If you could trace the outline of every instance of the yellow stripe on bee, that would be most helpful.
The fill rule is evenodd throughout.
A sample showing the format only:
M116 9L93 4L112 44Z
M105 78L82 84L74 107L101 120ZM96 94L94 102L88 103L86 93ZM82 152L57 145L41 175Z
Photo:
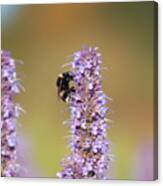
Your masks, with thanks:
M63 78L63 74L59 74L59 76L57 77Z
M68 103L70 99L70 97L69 96L64 100Z
M59 94L60 98L61 97L64 95L64 91L61 91Z

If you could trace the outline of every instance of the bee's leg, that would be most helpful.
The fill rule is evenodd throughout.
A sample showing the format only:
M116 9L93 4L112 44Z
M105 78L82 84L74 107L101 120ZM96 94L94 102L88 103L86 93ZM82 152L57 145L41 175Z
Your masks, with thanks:
M56 82L56 86L59 87L61 86L63 79L61 76L61 74L60 74Z
M74 93L75 91L75 87L71 87L70 89L71 90L69 91Z
M64 92L62 96L62 100L65 102L68 102L69 100L69 96L70 92L68 90Z
M70 79L71 81L74 80L74 77L72 73L70 73Z

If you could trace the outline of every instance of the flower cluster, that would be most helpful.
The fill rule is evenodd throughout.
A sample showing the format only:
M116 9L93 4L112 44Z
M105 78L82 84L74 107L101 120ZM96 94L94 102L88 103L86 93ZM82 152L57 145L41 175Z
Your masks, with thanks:
M98 51L97 47L88 48L90 47L85 47L80 51L76 52L73 56L72 67L71 71L73 75L74 79L75 92L72 94L70 102L71 118L70 122L71 132L71 137L70 142L71 152L70 156L69 156L62 161L63 170L56 175L60 178L81 179L89 178L96 179L108 179L109 157L109 142L107 139L107 125L106 113L108 109L106 107L107 100L107 96L103 93L102 88L102 84L101 77L100 73L101 55Z
M14 96L20 92L20 83L18 79L17 80L16 69L15 60L11 58L11 56L10 52L6 51L1 51L1 103L1 175L5 177L11 177L18 176L19 174L19 166L17 162L17 154L16 150L17 144L16 130L17 118L19 117L19 113L21 110L21 106L20 108L19 104L14 103Z

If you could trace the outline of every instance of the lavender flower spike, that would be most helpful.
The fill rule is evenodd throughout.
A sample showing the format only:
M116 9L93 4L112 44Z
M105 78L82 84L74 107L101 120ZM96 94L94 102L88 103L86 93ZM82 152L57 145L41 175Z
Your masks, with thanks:
M16 75L16 69L15 60L11 58L11 56L10 52L6 51L1 51L1 176L8 177L14 177L19 175L19 166L17 162L17 153L16 149L17 145L16 128L17 119L19 116L19 112L21 109L19 105L14 103L14 99L15 95L19 93L20 89L20 85Z
M80 51L74 53L71 72L72 72L74 79L75 92L72 94L70 102L71 118L70 127L71 125L71 141L70 139L71 154L66 158L62 161L63 170L56 175L60 178L81 179L89 178L94 179L108 179L108 171L110 159L109 156L109 142L107 139L107 126L106 111L107 113L106 102L107 104L106 98L107 96L103 93L102 88L102 84L101 77L100 73L101 55L98 51L97 47L90 48L85 47Z

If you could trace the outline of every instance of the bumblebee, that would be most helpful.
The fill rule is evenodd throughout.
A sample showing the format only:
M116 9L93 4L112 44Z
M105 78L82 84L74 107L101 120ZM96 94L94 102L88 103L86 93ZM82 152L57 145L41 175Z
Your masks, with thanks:
M72 93L75 92L75 88L74 86L70 86L70 82L73 82L73 76L71 72L65 72L61 74L60 74L57 79L56 84L56 85L58 89L58 95L61 100L65 102L69 102Z

